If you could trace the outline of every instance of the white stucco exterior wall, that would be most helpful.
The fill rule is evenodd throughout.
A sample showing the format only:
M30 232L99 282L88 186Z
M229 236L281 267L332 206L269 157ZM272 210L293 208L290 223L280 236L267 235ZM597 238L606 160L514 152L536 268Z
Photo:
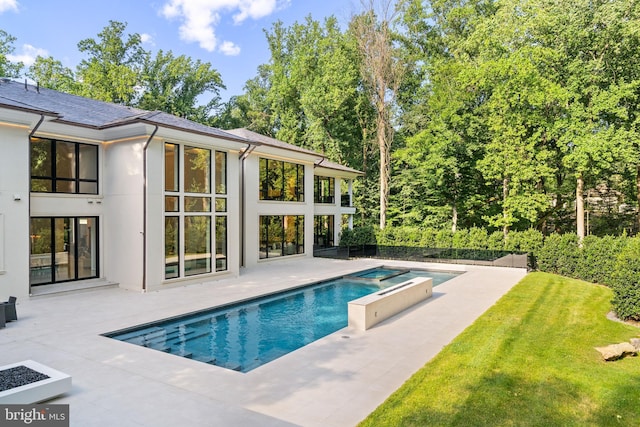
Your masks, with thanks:
M0 122L0 131L3 135L0 139L0 191L0 300L5 301L10 295L22 298L29 296L29 175L30 177L28 135L30 131L30 125L24 124Z
M148 291L153 291L170 287L181 286L198 283L208 283L229 276L237 276L239 272L240 240L240 208L239 168L238 151L218 146L216 138L208 138L197 143L193 141L187 142L174 138L164 138L158 135L147 149L147 209L146 214L147 222L146 227L147 251L146 278ZM164 226L165 210L164 199L164 142L175 144L199 147L210 149L212 157L211 161L214 162L214 151L226 152L227 159L227 271L215 272L215 259L213 263L213 271L208 274L203 274L166 280L164 276L165 255ZM217 195L211 193L212 200ZM212 241L212 250L215 247Z
M273 157L266 153L254 153L244 160L244 184L245 188L244 219L244 267L254 266L261 262L268 262L297 257L313 257L313 216L314 212L313 193L313 163L299 159L290 159L279 157ZM283 257L264 259L259 259L259 218L264 215L301 215L305 216L304 231L305 237L304 241L305 253ZM305 165L304 175L304 202L288 202L265 200L260 200L259 193L260 178L259 173L259 157L273 158L293 163Z

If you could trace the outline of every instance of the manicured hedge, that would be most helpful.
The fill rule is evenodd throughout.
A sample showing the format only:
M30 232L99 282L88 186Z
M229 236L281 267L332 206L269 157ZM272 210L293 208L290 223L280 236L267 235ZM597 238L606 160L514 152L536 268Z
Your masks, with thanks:
M617 261L612 271L612 279L611 284L614 294L612 304L615 312L620 318L625 319L640 320L640 238L636 238L628 239L627 243L617 257Z
M630 238L625 235L619 236L588 236L584 238L581 245L576 234L552 234L546 237L538 230L514 231L509 233L506 240L501 232L490 232L481 228L462 229L455 232L439 229L411 227L388 227L382 231L369 227L362 227L351 230L345 230L342 235L341 245L377 244L381 246L398 246L438 248L503 250L528 252L533 255L535 267L539 270L610 286L614 289L613 310L623 319L640 319L640 238Z

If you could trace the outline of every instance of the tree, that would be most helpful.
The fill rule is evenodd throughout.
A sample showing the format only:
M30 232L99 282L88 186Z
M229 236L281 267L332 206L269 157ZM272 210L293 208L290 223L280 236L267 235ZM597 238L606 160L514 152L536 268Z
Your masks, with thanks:
M140 108L151 110L159 110L198 122L205 123L209 118L211 112L220 106L219 90L224 87L220 74L208 63L203 63L199 60L195 61L183 55L175 57L171 51L164 53L161 49L153 59L148 58L145 62L142 74L140 78L141 94L139 101L135 104ZM206 93L211 98L203 105L198 105L199 98Z
M64 67L60 61L56 60L51 56L46 58L38 56L33 65L30 66L27 76L44 87L55 90L68 93L76 94L80 94L80 84L75 80L75 76L72 70L68 67Z
M87 53L90 57L81 61L77 69L77 79L82 82L80 95L108 102L131 105L135 103L141 81L141 75L148 53L142 47L141 35L135 33L130 35L124 40L124 33L127 24L115 21L109 21L109 25L98 34L99 41L89 38L78 42L78 51Z
M8 58L15 50L13 43L17 39L6 32L0 29L0 76L5 77L19 77L20 72L24 65L22 62L12 63Z
M386 225L389 193L391 144L394 138L393 113L397 94L404 75L404 65L401 60L399 49L394 45L392 25L396 15L393 9L393 1L389 0L381 1L377 11L375 0L369 0L364 13L353 18L351 24L351 30L355 37L360 55L361 74L372 106L375 112L375 123L376 141L379 154L379 228L384 229Z

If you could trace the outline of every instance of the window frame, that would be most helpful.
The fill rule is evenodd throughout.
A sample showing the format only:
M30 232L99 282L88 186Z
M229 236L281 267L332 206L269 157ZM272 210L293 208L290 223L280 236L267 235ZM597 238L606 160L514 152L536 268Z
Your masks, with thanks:
M177 143L165 141L163 145L163 161L164 231L163 235L164 261L164 271L163 280L168 281L227 271L229 267L227 262L218 262L217 250L218 246L217 224L220 218L225 218L227 224L227 179L228 153L211 147L204 147L186 143ZM208 240L205 244L207 257L198 260L188 259L200 254L187 254L187 239L194 238L189 229L194 226L197 217L205 218L208 223L206 234ZM206 171L195 171L187 164L193 154L197 154L197 150L204 150L208 151ZM176 255L167 251L167 219L177 222L177 229L173 231L177 240ZM167 188L168 145L176 159L171 162L172 173L174 177L171 183L171 188ZM207 178L202 188L199 183L194 187L187 180L200 174ZM224 239L224 257L228 252L228 241ZM224 211L215 208L219 205L225 205ZM218 165L222 164L223 171L218 171ZM201 270L196 266L204 266ZM225 237L229 235L226 229Z
M291 162L264 157L259 157L259 172L258 176L259 200L264 201L297 202L305 202L305 196L304 183L305 165ZM287 185L288 182L294 182L293 187Z
M65 194L96 195L100 194L99 179L100 175L100 145L63 140L35 137L30 137L30 192L34 193L55 194ZM40 175L34 174L34 163L33 165L34 145L39 142L48 142L49 149L47 162L50 175ZM59 176L58 169L57 155L61 148L62 144L73 146L73 170L72 177L67 177ZM81 173L85 165L85 161L81 161L81 147L92 147L95 151L95 164L93 164L91 170L95 170L95 179L91 178L82 178ZM34 189L34 181L47 181L50 185L48 190L40 190ZM71 183L73 188L72 191L59 191L58 188L62 183ZM90 184L95 185L95 191L81 191L83 184Z

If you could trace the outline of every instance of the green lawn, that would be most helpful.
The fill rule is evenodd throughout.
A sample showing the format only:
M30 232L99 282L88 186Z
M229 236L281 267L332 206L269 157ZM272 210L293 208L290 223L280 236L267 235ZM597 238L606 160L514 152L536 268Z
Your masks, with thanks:
M640 426L640 358L631 357L613 362L604 362L594 347L625 341L640 336L639 328L606 319L612 294L609 288L545 273L531 273L409 380L363 422L362 426Z

